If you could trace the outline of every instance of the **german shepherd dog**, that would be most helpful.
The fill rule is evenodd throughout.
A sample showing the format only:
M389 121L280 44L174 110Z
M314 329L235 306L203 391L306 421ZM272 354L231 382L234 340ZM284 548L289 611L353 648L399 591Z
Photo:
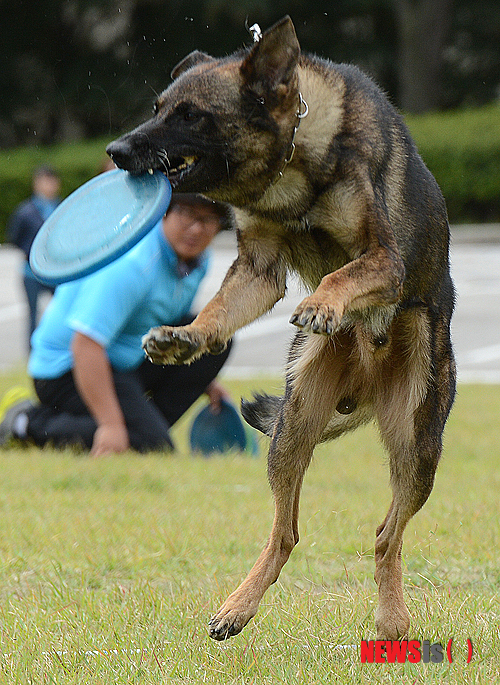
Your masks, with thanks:
M186 364L205 353L219 353L236 331L270 310L285 293L288 272L297 272L310 292L292 314L291 321L299 329L290 347L284 397L257 396L241 405L246 420L271 438L267 471L275 502L275 515L270 537L252 570L209 622L210 636L220 641L238 633L256 613L263 594L276 579L298 541L299 494L315 445L375 419L389 456L392 501L386 517L376 531L375 558L379 603L375 618L378 639L397 640L409 634L410 617L403 598L401 559L403 533L409 520L429 498L442 448L442 434L455 394L455 367L450 336L450 320L454 305L454 290L449 269L449 228L444 200L437 184L420 157L403 120L376 85L356 68L302 54L291 19L287 16L240 51L220 60L195 50L172 70L173 82L157 99L153 118L109 145L106 151L118 166L136 175L155 168L164 171L177 191L195 192L234 205L238 234L238 255L216 295L189 326L153 328L143 339L146 355L156 364Z

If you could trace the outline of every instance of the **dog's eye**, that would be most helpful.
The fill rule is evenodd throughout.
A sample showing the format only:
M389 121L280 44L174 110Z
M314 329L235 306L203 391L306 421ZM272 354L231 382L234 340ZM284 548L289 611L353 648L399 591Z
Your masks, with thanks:
M153 106L153 114L156 115L158 114L159 110L159 106L158 102L155 102Z
M191 110L186 110L183 114L184 120L187 122L193 122L198 120L201 118L201 114L195 111Z
M176 112L179 117L186 123L196 123L204 118L204 112L201 110L194 104L187 102L183 102L177 107Z

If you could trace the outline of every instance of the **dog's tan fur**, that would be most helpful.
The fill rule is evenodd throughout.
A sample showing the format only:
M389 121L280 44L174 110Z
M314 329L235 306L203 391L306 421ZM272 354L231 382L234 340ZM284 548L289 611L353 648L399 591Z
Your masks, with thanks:
M450 323L454 297L448 262L449 233L444 202L437 185L417 153L403 121L373 83L354 68L301 55L291 20L287 17L266 32L253 47L219 60L195 51L173 70L174 82L159 98L154 118L109 146L109 152L118 165L138 174L150 168L162 168L179 190L194 191L234 204L238 231L239 254L217 294L189 326L155 328L143 339L147 355L157 363L185 363L207 352L218 352L237 330L268 311L285 294L288 271L297 272L311 292L299 305L290 320L300 329L290 349L285 396L279 399L261 395L242 406L245 419L271 437L267 470L276 505L270 539L248 576L210 621L210 635L221 640L239 632L256 612L264 592L276 580L297 541L300 486L316 445L375 418L389 455L393 499L386 518L376 533L375 556L379 603L375 621L379 639L398 639L408 633L409 615L403 599L401 554L404 526L429 497L441 451L443 429L455 394L455 369L450 340Z

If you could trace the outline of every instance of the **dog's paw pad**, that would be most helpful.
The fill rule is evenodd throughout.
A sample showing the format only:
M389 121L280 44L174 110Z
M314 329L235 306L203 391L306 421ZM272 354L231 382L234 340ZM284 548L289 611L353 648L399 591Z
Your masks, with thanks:
M142 340L142 345L148 358L153 362L159 364L168 364L172 365L185 363L199 355L201 347L201 341L191 333L182 327L172 327L162 326L151 330Z

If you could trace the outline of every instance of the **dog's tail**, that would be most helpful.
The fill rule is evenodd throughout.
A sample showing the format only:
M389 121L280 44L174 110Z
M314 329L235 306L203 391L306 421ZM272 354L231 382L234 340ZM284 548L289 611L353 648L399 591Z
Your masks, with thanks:
M248 424L270 437L272 437L275 424L280 412L284 399L283 397L273 396L265 394L254 394L254 401L241 400L241 411L244 418Z

